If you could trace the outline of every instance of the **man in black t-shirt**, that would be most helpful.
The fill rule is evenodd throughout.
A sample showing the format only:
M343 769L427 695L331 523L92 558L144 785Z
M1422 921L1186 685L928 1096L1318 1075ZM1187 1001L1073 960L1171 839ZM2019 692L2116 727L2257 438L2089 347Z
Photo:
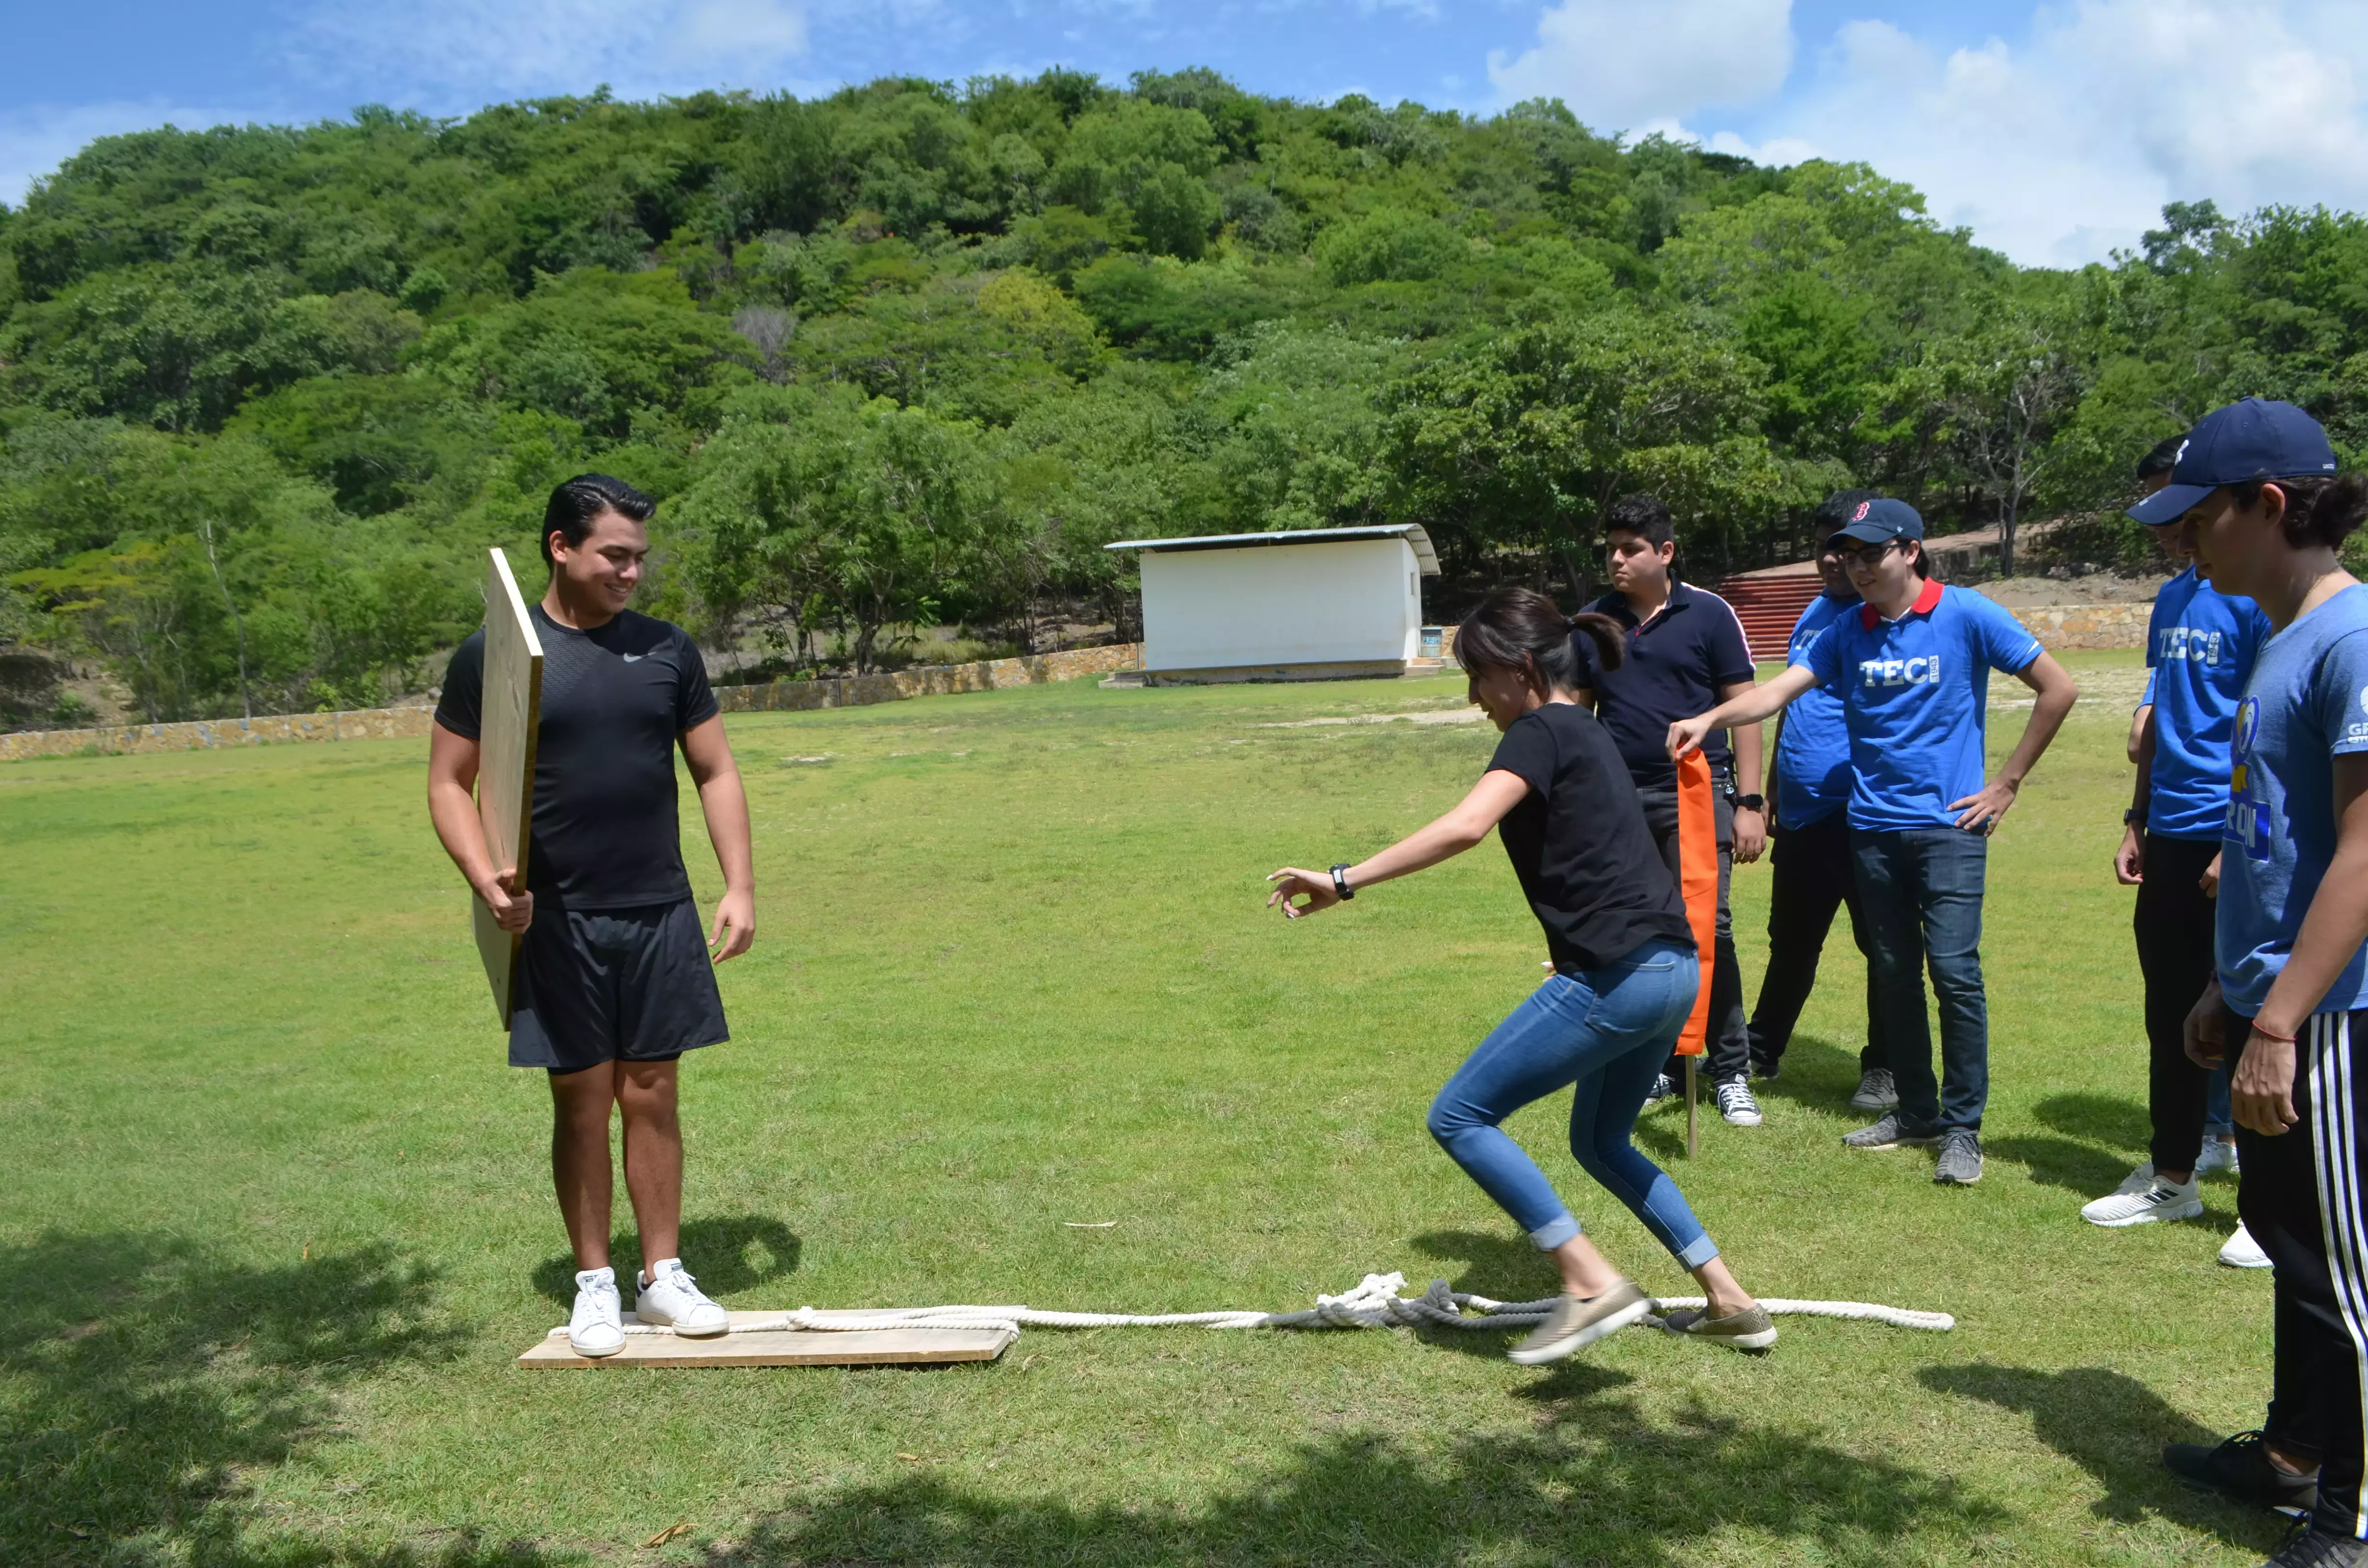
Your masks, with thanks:
M546 1070L554 1099L553 1179L579 1269L569 1341L581 1355L611 1355L623 1345L620 1297L609 1259L612 1181L609 1128L612 1105L621 1116L627 1187L646 1264L637 1288L635 1318L695 1336L726 1332L725 1311L700 1291L677 1257L683 1151L676 1107L678 1056L729 1038L711 964L746 951L755 932L751 837L745 794L700 653L681 629L626 608L642 574L653 501L612 477L582 474L560 485L550 500L542 549L552 572L547 594L529 610L545 655L527 866L494 866L472 795L479 763L484 632L474 632L453 654L432 729L428 802L446 851L505 928L523 935L509 1044L511 1064ZM726 885L711 930L703 939L679 846L674 752L678 745L689 768Z
M1667 750L1668 728L1699 700L1721 701L1752 687L1756 672L1739 619L1723 598L1674 578L1674 527L1668 507L1649 495L1616 501L1606 514L1605 533L1614 587L1588 608L1612 618L1626 629L1626 657L1617 671L1602 671L1589 638L1574 633L1572 641L1580 656L1578 699L1601 719L1628 767L1646 818L1674 880L1682 884L1677 845L1677 774ZM1760 730L1754 725L1736 730L1731 750L1723 735L1702 748L1713 775L1719 857L1714 952L1705 956L1711 986L1706 1063L1723 1119L1735 1126L1758 1126L1762 1115L1748 1084L1748 1036L1729 906L1732 863L1756 860L1765 844L1764 801L1760 794ZM1656 1086L1656 1098L1672 1086L1667 1080Z

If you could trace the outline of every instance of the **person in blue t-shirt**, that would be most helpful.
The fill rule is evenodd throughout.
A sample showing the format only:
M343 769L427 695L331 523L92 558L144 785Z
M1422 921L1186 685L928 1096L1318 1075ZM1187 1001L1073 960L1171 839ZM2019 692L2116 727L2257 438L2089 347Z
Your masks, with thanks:
M2237 1158L2227 1108L2226 1074L2199 1069L2184 1052L2184 1020L2213 974L2221 826L2228 797L2229 740L2236 709L2270 626L2251 601L2224 596L2201 578L2174 517L2153 528L2158 545L2184 568L2157 592L2150 621L2146 658L2151 672L2136 725L2136 789L2113 869L2121 883L2137 887L2133 926L2145 990L2144 1016L2149 1048L2150 1156L2114 1191L2082 1207L2083 1220L2109 1229L2201 1216L2199 1179L2209 1169L2235 1167ZM2139 465L2139 482L2148 494L2168 483L2179 444L2175 437L2149 452ZM2220 1250L2221 1260L2236 1267L2264 1267L2268 1258L2240 1228Z
M1987 598L1928 578L1920 516L1901 501L1862 501L1833 540L1864 603L1827 626L1801 659L1767 684L1669 729L1671 755L1692 751L1710 729L1766 719L1816 686L1841 698L1850 746L1850 825L1857 881L1873 944L1886 1051L1899 1104L1843 1141L1853 1149L1939 1145L1935 1181L1970 1186L1983 1174L1979 1132L1987 1090L1987 1004L1978 953L1987 841L2078 697L2072 678L2009 612ZM1985 717L1990 670L2012 673L2037 694L2031 721L1998 776L1985 782ZM1935 1077L1922 979L1928 963L1941 1008L1942 1075Z
M1804 1006L1814 988L1823 947L1837 911L1847 906L1853 939L1868 963L1866 1043L1861 1052L1861 1079L1850 1104L1876 1114L1897 1103L1883 1049L1871 943L1855 881L1847 817L1850 777L1848 733L1840 699L1820 688L1797 698L1780 719L1768 801L1771 825L1769 958L1748 1027L1749 1053L1756 1075L1774 1079ZM1788 662L1799 661L1824 629L1861 602L1830 541L1816 558L1823 590L1803 611L1789 640ZM1859 503L1877 498L1872 490L1845 490L1829 496L1815 512L1824 538L1846 526Z
M2210 413L2189 435L2169 486L2130 509L2141 523L2175 519L2215 589L2253 599L2272 625L2234 718L2216 932L2217 974L2189 1017L2190 1053L2200 1062L2228 1062L2242 1165L2239 1206L2248 1230L2271 1258L2275 1291L2273 1392L2262 1427L2215 1446L2172 1445L2164 1464L2183 1479L2259 1505L2308 1508L2309 1528L2271 1560L2280 1566L2368 1564L2360 1496L2368 1403L2360 1364L2368 1335L2368 1193L2358 1148L2368 1116L2368 1077L2354 1070L2368 1046L2368 590L2338 564L2337 550L2368 515L2368 481L2338 472L2337 458L2319 424L2294 405L2251 398Z

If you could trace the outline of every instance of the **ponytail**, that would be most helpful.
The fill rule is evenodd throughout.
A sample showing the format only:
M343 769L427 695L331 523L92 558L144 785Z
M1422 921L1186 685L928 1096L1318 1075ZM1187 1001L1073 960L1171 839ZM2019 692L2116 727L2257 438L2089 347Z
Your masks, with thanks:
M1624 631L1611 618L1588 611L1566 619L1548 597L1528 589L1513 588L1492 593L1458 626L1453 648L1458 664L1466 673L1475 675L1486 669L1513 670L1551 690L1573 691L1578 687L1579 659L1573 634L1583 633L1594 643L1600 668L1617 669L1624 654Z

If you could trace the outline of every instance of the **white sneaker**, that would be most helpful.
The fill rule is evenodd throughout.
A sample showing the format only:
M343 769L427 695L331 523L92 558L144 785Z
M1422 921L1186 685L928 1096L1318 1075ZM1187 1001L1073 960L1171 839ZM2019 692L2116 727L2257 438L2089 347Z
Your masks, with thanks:
M2206 1137L2192 1174L2199 1176L2216 1170L2225 1170L2233 1176L2240 1172L2237 1145L2232 1142L2224 1142L2215 1137Z
M579 1357L600 1358L616 1354L623 1347L620 1293L612 1268L606 1267L576 1273L577 1290L567 1335L570 1346Z
M2108 1228L2120 1228L2160 1221L2192 1219L2202 1215L2203 1206L2194 1178L2180 1186L2150 1177L2144 1187L2136 1190L2124 1189L2090 1202L2082 1209L2081 1217L2090 1223Z
M1746 1079L1739 1077L1718 1084L1715 1096L1721 1115L1728 1124L1744 1127L1756 1127L1762 1123L1762 1114Z
M703 1337L724 1334L729 1328L728 1312L699 1290L692 1277L686 1273L677 1259L666 1259L658 1264L650 1281L638 1286L635 1316L640 1323L670 1326L678 1336Z
M2241 1222L2218 1252L2218 1261L2225 1266L2240 1268L2263 1268L2271 1267L2271 1260Z

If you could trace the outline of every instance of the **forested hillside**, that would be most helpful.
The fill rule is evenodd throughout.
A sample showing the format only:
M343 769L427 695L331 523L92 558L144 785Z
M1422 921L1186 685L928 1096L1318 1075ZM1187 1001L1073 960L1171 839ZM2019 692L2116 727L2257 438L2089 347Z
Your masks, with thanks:
M1349 97L1324 107L1253 97L1210 73L1140 74L1123 89L1057 70L1033 80L882 81L816 101L716 95L637 105L596 96L501 106L456 122L370 108L338 124L142 133L93 143L0 222L0 722L72 722L85 710L45 679L44 654L103 663L142 718L371 704L434 679L425 659L474 624L482 545L529 562L544 494L571 472L610 471L664 499L651 608L780 669L892 658L908 628L961 621L985 638L1028 645L1064 605L1126 625L1130 563L1098 548L1113 538L1410 520L1426 525L1456 581L1583 573L1603 503L1647 488L1677 509L1694 575L1797 554L1814 501L1848 482L1906 495L1945 528L2096 506L2117 496L2134 455L2222 398L2257 392L2305 403L2353 450L2368 437L2368 232L2352 215L2173 207L2141 255L2078 273L2021 270L1926 219L1918 194L1861 165L1769 169L1655 139L1623 145L1543 102L1482 119Z

